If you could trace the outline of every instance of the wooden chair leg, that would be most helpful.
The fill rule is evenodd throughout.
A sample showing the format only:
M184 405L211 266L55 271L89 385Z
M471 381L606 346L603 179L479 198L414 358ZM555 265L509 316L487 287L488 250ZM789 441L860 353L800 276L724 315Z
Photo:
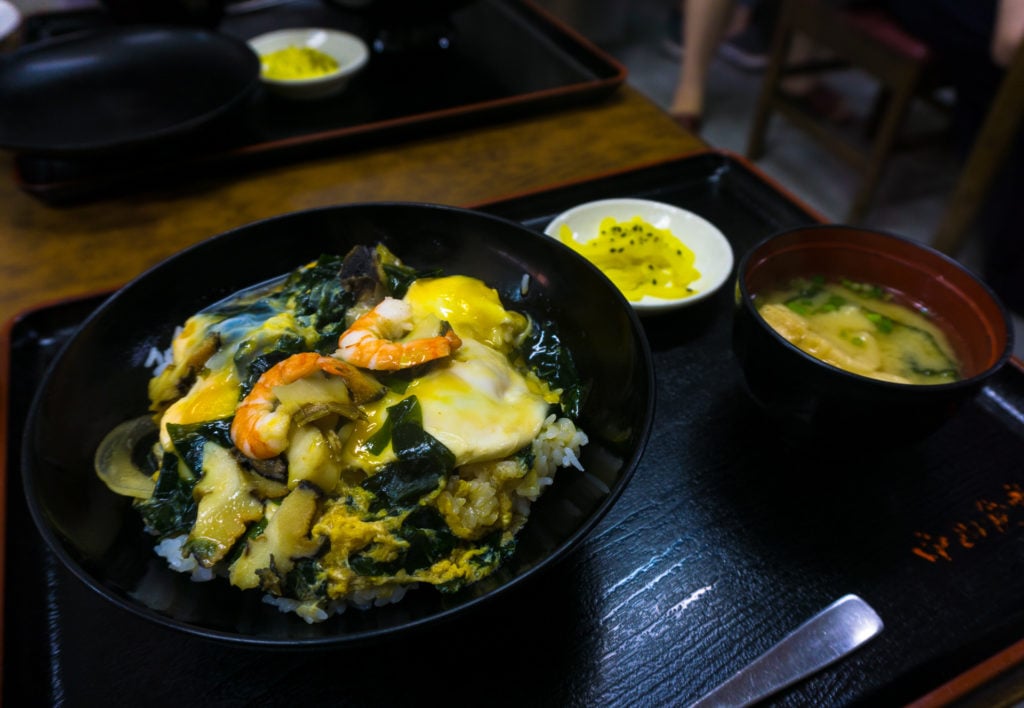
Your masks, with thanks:
M902 77L894 83L895 88L887 98L885 107L862 178L861 186L854 198L847 216L847 221L852 224L860 223L864 218L878 186L887 161L892 153L901 127L914 97L921 73L920 66L907 66Z
M792 25L791 21L792 3L787 0L783 5L779 14L773 39L769 63L766 68L748 139L747 156L751 159L759 159L764 153L765 137L776 94L780 89L785 61L788 54L792 35Z
M963 246L969 228L976 217L986 195L1014 140L1019 138L1021 127L1024 123L1024 46L1022 44L1008 68L959 177L933 240L934 247L950 255L956 255Z

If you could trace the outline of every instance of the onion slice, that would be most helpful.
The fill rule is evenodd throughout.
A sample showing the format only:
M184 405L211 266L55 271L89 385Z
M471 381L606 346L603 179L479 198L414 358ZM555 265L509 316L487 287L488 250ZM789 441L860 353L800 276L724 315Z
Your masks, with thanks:
M95 469L101 480L115 493L140 499L149 499L155 488L155 481L137 466L133 460L134 453L139 445L146 437L157 433L157 425L151 416L145 415L122 423L109 432L98 447L94 460Z

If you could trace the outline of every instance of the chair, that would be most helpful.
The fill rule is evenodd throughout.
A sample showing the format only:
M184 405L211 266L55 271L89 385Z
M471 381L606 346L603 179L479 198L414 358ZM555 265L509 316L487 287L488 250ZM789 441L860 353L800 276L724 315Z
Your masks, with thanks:
M900 29L884 11L872 7L839 9L819 0L785 0L780 9L770 57L749 136L747 155L755 160L763 156L769 117L776 111L813 138L824 148L860 172L860 185L854 196L846 218L850 224L862 221L874 196L888 160L895 150L910 145L902 134L907 113L915 98L922 98L937 106L943 105L934 96L940 84L929 47ZM783 78L798 73L818 73L856 68L874 78L880 88L865 127L868 149L834 126L818 119L782 91ZM787 60L793 38L799 33L818 46L827 47L834 59L792 66Z
M1024 44L1018 49L1005 74L968 155L951 195L932 242L934 247L950 255L955 255L960 251L992 183L1015 139L1024 139L1019 137L1024 126Z

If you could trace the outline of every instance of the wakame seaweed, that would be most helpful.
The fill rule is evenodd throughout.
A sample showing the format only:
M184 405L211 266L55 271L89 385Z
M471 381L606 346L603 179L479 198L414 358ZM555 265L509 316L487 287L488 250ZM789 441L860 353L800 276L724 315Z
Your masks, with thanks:
M295 354L309 351L310 346L305 339L297 334L289 333L283 335L272 341L265 343L263 347L254 339L246 340L240 344L235 354L234 361L237 371L243 372L240 390L242 398L248 394L262 375L273 366Z
M439 268L418 271L407 266L384 262L382 266L385 282L383 283L392 296L399 299L404 297L410 285L415 281L422 278L439 277L444 272Z
M404 569L410 573L420 569L429 567L438 561L447 558L456 545L456 538L439 512L435 508L422 506L413 510L406 518L396 535L409 543L405 556Z
M370 508L373 512L385 511L391 513L415 506L422 497L435 491L448 471L438 459L417 458L408 460L399 460L389 464L363 482L362 487L376 496Z
M345 329L345 315L355 300L354 295L346 289L340 277L344 257L325 253L310 267L294 274L286 281L281 297L288 299L292 305L297 319L301 324L313 327L320 335L320 341L313 346L319 353L328 353L325 349L333 350L340 335Z
M315 601L327 597L327 590L322 567L318 560L311 558L304 558L296 560L292 570L284 578L283 588L285 596L295 598L301 601Z
M424 430L422 420L422 411L416 396L411 396L388 408L388 418L391 423L391 440L394 453L401 460L415 460L420 459L436 461L441 467L449 471L455 467L455 457L446 446Z
M302 335L297 332L285 332L270 340L258 334L239 343L233 361L242 377L241 391L243 396L249 392L263 373L277 363L296 353L313 351L326 355L336 351L338 339L346 327L346 314L355 301L355 295L346 289L339 276L344 257L326 253L308 267L292 272L279 290L241 308L230 311L231 316L255 315L265 320L283 311L291 311L298 326L311 334Z
M448 557L456 546L458 541L438 511L431 507L419 506L409 513L395 535L407 543L396 559L384 562L375 560L366 553L353 554L349 559L349 565L358 574L366 576L382 576L393 575L402 570L411 573L430 567L435 563Z
M520 348L520 352L529 367L553 388L562 390L561 407L565 414L574 420L579 418L582 411L585 393L570 351L563 343L556 325L550 321L540 322L532 320L530 329Z
M363 482L362 487L375 495L376 499L371 508L374 512L385 510L390 513L413 506L425 495L435 491L441 482L454 468L455 461L454 456L448 448L424 430L422 424L422 413L416 396L411 396L388 408L388 416L382 428L370 441L373 450L379 453L390 442L397 459Z
M162 462L153 494L148 499L136 503L136 507L147 525L161 537L167 537L189 532L195 523L197 512L197 504L192 493L197 479L182 477L179 471L179 457L172 453L165 453Z
M166 426L168 434L176 451L197 479L202 476L203 446L210 441L230 451L234 446L230 433L231 418L224 418L215 420L185 425L170 423Z

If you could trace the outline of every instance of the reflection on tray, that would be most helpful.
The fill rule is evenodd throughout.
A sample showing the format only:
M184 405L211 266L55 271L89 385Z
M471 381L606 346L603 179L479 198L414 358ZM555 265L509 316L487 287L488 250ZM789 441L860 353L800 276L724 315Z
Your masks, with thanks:
M420 38L391 39L382 46L381 31L365 13L320 0L298 0L252 12L227 14L219 30L244 40L279 27L322 26L346 30L378 45L367 67L340 96L311 103L286 100L259 89L245 105L175 145L158 146L141 154L86 156L18 155L16 178L23 189L46 201L59 202L94 197L143 184L263 160L294 160L325 151L361 148L427 134L596 100L614 91L626 78L622 66L527 0L478 0L452 13L441 43L425 45ZM41 14L33 18L27 35L31 41L78 29L109 25L109 19L100 12Z

